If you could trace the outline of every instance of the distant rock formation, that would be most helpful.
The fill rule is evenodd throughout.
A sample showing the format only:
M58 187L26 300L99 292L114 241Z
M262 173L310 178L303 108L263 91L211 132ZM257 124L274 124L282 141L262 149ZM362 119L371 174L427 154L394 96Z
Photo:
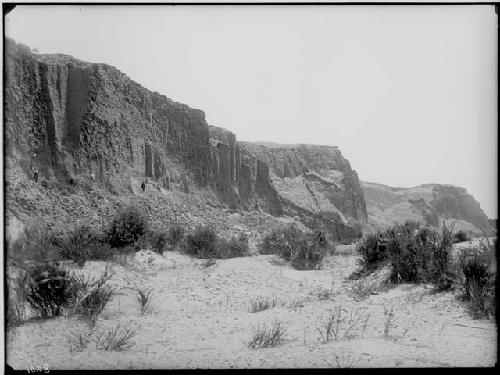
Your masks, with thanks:
M450 185L432 184L425 184L410 188L397 188L375 183L361 181L366 201L369 225L376 229L385 227L408 220L419 221L435 227L440 226L442 222L449 224L453 223L455 230L464 230L474 235L492 234L495 228L493 227L477 201L463 188Z
M238 142L234 134L224 129L207 125L203 111L175 102L163 95L146 89L112 66L82 62L70 56L34 54L29 48L6 38L5 47L5 138L6 168L18 168L29 179L35 167L38 171L40 183L49 186L70 184L79 187L90 180L114 194L123 195L139 192L142 181L151 180L162 189L193 194L201 192L212 194L224 205L234 209L257 210L277 216L283 215L296 216L306 225L323 227L331 232L336 239L347 240L359 234L358 223L366 222L367 216L364 199L357 175L336 147L299 145L293 146L267 144L263 145Z

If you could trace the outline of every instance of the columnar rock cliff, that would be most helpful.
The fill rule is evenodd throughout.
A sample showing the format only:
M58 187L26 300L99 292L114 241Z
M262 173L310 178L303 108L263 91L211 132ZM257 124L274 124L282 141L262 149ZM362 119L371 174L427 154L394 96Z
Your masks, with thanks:
M20 168L27 178L31 177L33 168L38 168L41 183L59 186L72 185L78 187L90 181L115 194L138 193L143 180L150 181L161 189L195 194L199 192L211 194L227 207L266 212L276 216L285 215L296 216L309 226L319 223L340 239L353 237L357 232L352 228L355 223L366 221L366 212L364 200L357 176L337 148L320 146L296 146L254 145L237 141L234 134L224 129L208 125L203 112L175 102L163 95L146 89L115 68L107 65L86 63L69 56L34 54L28 48L6 39L5 52L5 124L6 168Z
M362 186L366 200L369 221L375 228L381 228L408 220L420 221L433 226L439 226L443 222L454 223L456 230L461 229L474 234L492 233L494 229L477 201L463 188L450 185L426 184L410 188L396 188L374 183L362 182Z

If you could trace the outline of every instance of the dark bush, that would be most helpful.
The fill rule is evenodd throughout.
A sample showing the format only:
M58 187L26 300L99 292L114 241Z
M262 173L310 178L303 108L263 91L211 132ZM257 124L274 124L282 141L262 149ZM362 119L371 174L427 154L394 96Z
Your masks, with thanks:
M264 237L261 246L261 253L266 254L275 254L279 255L285 260L290 261L294 268L305 270L317 269L326 255L334 253L334 247L330 242L325 232L317 230L307 233L302 232L298 227L292 224L286 227L272 230Z
M107 233L107 240L112 247L123 247L132 244L145 234L147 229L147 221L145 216L136 206L130 206L119 212L112 221Z
M174 225L169 228L168 235L168 237L169 243L172 249L176 249L177 245L178 247L184 238L184 228L178 225Z
M47 262L30 267L29 274L29 284L27 292L26 299L30 307L41 317L50 317L62 315L63 308L67 306L70 299L68 273L56 263Z
M262 241L261 248L261 254L275 254L279 255L284 259L288 261L292 260L293 255L297 248L305 246L305 234L295 225L291 224L285 227L274 229L265 235Z
M474 318L487 318L494 315L496 303L495 298L496 264L495 245L485 241L481 241L479 246L463 249L458 258L459 267L462 273L461 284L464 291L463 297L469 302L469 307L471 314Z
M95 241L87 250L87 254L88 260L109 260L119 253L118 252L117 249L111 247L111 245L105 242L99 241ZM120 253L123 253L124 248L120 249Z
M218 253L220 258L227 258L240 257L248 255L249 245L248 241L248 237L246 234L242 234L238 236L234 236L228 240L223 239L219 239L218 248Z
M218 258L217 248L218 244L218 240L217 235L213 228L206 226L202 226L197 228L195 232L191 234L189 234L185 237L184 250L186 254L199 258Z
M451 286L450 263L450 254L452 247L452 230L444 225L439 233L426 227L421 227L418 223L408 222L402 225L396 225L377 235L369 234L358 243L357 250L362 257L363 271L369 271L373 270L386 260L392 265L391 281L396 282L431 282L437 285L439 289L446 289Z
M135 251L139 251L144 249L148 249L161 254L165 251L165 247L168 243L169 239L167 231L162 231L148 230L145 234L138 239L134 244L133 247Z
M150 243L153 250L154 251L160 254L164 253L165 248L169 241L169 235L167 231L160 231L156 232L153 232L151 235Z
M41 223L37 223L37 224L27 227L21 236L11 243L7 243L8 260L13 264L23 267L24 264L35 264L49 262L54 262L60 259L60 249L58 245L58 240L54 233L46 226Z
M317 269L320 265L326 255L332 255L335 251L335 247L329 240L325 232L316 229L305 234L305 246L299 246L293 256L291 264L295 269L308 270Z
M100 278L96 279L79 275L72 275L69 279L69 287L68 287L70 299L69 300L73 308L73 313L85 315L86 316L93 320L103 311L105 307L117 293L116 289L108 284L108 282L112 276L111 270L109 266L107 266L103 274Z
M456 243L465 242L470 240L466 232L462 230L459 230L458 232L454 234L453 238L453 242Z
M381 234L370 233L361 239L356 246L356 252L361 255L363 261L368 269L371 265L376 265L387 258L387 246L386 239L383 238Z
M60 254L63 259L68 259L72 260L77 264L82 267L89 258L90 248L97 242L95 234L89 226L80 226L74 230L68 235L59 239Z

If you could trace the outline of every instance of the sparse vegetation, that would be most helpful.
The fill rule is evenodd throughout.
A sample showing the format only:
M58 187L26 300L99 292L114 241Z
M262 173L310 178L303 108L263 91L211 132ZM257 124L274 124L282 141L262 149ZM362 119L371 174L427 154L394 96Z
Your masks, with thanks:
M312 290L312 294L316 296L319 300L330 300L333 295L333 289L331 288L320 288L313 291Z
M352 290L356 301L361 301L367 298L371 295L375 294L379 286L378 280L360 279L353 283Z
M219 256L224 259L228 258L239 257L248 255L249 244L248 241L248 236L245 234L241 234L238 236L232 236L230 240L223 239L219 239L218 250Z
M274 307L278 305L278 301L274 298L270 298L266 297L266 298L261 297L256 299L252 301L249 308L249 312L251 313L255 313L269 309Z
M390 308L384 306L384 337L389 337L391 328L394 326L395 316L394 309Z
M133 345L132 338L136 336L136 330L129 328L122 328L119 324L114 327L100 331L96 331L94 340L96 344L97 349L101 350L110 351L120 351L125 350L129 348Z
M76 334L72 333L69 338L68 336L67 342L70 353L78 352L82 352L87 347L91 340L90 339L88 335Z
M223 259L248 255L248 236L244 234L238 236L234 236L228 240L219 237L213 228L205 226L201 226L192 233L185 236L183 248L185 253L198 258L207 259L217 258L218 259Z
M350 352L341 351L343 352L336 354L335 352L334 357L335 361L335 365L325 360L325 361L330 367L343 368L353 368L354 366L355 360L355 356Z
M145 314L150 310L152 290L148 290L148 291L141 289L137 289L137 293L138 293L137 297L137 301L139 302L141 310L141 315Z
M276 254L280 256L284 259L291 262L292 266L297 269L308 270L319 268L324 257L332 253L336 250L329 240L325 232L318 230L311 231L307 233L302 232L297 226L292 224L282 228L271 230L264 238L261 245L261 253L266 254Z
M132 244L145 234L148 227L146 217L138 207L134 206L129 206L118 213L111 222L107 232L107 242L113 247L123 247Z
M364 336L370 316L364 309L360 308L348 311L338 304L333 309L327 319L322 325L317 327L317 329L323 342L326 343L332 340L337 341L341 341L355 337L355 330L361 330L360 337Z
M272 327L268 328L265 325L261 326L257 326L252 335L251 339L247 342L247 346L252 349L276 347L283 341L286 330L283 324L278 321L274 321Z

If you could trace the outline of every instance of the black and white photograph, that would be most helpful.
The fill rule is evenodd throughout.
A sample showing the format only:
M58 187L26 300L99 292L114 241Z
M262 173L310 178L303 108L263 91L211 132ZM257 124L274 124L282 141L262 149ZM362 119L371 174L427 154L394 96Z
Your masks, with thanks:
M2 138L4 369L43 373L66 370L285 369L344 369L494 367L497 363L496 303L498 190L498 4L279 3L213 4L3 3L3 97Z

